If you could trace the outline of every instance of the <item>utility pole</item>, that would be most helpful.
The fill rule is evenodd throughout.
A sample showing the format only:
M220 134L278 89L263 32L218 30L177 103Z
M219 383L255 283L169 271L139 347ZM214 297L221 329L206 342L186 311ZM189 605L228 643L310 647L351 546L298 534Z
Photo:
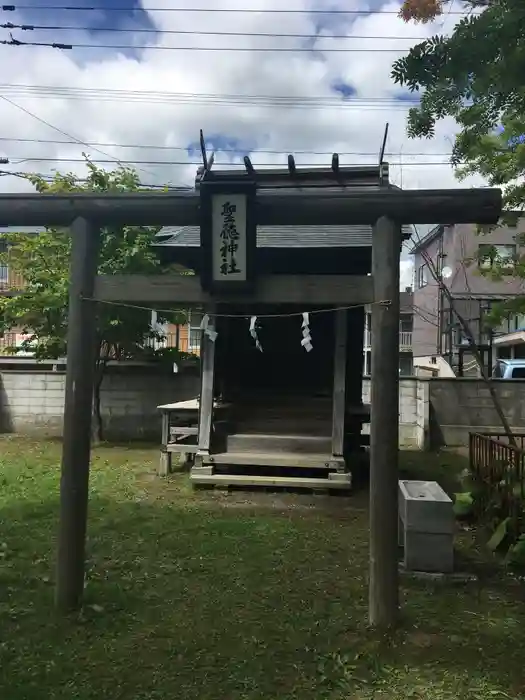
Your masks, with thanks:
M371 339L371 423L370 446L370 560L369 583L369 620L371 625L383 629L396 626L399 605L398 592L398 492L399 388L399 318L400 308L399 287L400 257L402 241L401 225L383 216L376 222L373 232L372 259L372 272L374 283L374 304L372 308Z

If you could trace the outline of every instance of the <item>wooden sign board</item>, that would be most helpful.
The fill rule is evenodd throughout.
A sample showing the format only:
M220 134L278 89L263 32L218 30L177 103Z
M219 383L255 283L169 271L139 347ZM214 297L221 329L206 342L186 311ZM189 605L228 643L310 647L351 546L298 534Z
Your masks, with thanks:
M254 182L236 183L207 182L203 181L200 185L201 218L200 227L202 263L201 272L201 281L203 288L210 293L217 292L226 293L238 291L245 292L252 290L255 283L256 226L255 213L256 186Z

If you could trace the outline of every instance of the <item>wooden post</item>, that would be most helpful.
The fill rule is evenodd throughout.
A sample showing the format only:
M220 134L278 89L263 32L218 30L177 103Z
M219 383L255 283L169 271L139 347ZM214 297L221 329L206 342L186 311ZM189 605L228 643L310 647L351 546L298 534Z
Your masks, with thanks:
M161 435L161 450L159 466L159 476L168 476L172 471L172 454L168 450L168 446L170 438L170 414L168 410L162 410Z
M201 343L201 386L199 410L199 426L198 439L199 455L209 455L210 449L212 426L213 404L214 395L215 343L203 332ZM215 331L215 320L211 316L207 327L211 330Z
M398 451L399 417L399 284L401 237L400 225L382 216L376 223L373 234L372 259L372 272L374 283L374 303L372 307L371 362L371 423L370 446L370 565L369 588L369 620L372 625L381 628L387 628L395 625L398 613ZM376 303L383 300L388 303L382 304Z
M365 413L363 407L363 354L364 344L365 308L361 306L347 310L347 349L346 404L345 435L345 450L349 453L361 453L361 446L362 440L361 435ZM369 423L369 418L365 421Z
M345 418L346 396L346 375L347 353L347 309L337 309L334 314L334 337L335 341L334 366L333 402L332 411L332 456L337 457L343 456L344 450Z
M91 426L96 337L96 307L95 302L83 299L93 297L98 258L99 240L99 228L85 219L77 218L71 226L72 243L67 341L67 360L60 495L60 516L58 540L57 578L55 603L60 612L68 612L80 607L84 586L85 564L85 544L87 520L89 470L90 463Z

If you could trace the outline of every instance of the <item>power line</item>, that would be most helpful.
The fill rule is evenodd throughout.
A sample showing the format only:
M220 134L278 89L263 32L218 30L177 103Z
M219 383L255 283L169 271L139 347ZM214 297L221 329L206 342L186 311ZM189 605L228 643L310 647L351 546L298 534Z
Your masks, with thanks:
M220 13L243 14L277 14L326 15L398 15L400 11L376 10L342 10L300 9L236 8L220 8L216 7L208 8L191 8L171 7L169 8L148 8L147 13L159 12L178 13ZM59 5L30 5L19 4L15 5L0 5L0 10L8 11L29 10L46 10L76 12L100 12L102 8L94 6L75 7ZM103 12L108 13L136 13L138 7L134 6L121 7L104 7ZM469 11L455 11L448 14L462 16L472 13Z
M174 35L242 37L255 38L259 37L276 39L281 38L295 39L320 40L330 39L335 40L361 40L422 41L428 38L424 36L386 36L382 35L312 34L286 33L253 32L217 31L187 30L174 30L143 28L136 29L111 27L100 29L95 29L91 27L35 25L16 25L11 23L1 24L0 28L9 29L19 29L23 31L41 30L68 31L78 31L108 33L114 32L135 34L142 33L160 35Z
M202 165L202 160L190 160L186 161L178 160L171 161L139 160L117 160L113 158L110 160L96 158L96 162L104 164L114 163L116 162L121 165L146 165L165 166ZM85 159L81 158L47 157L22 157L10 156L10 160L16 165L26 162L46 162L69 163L85 163ZM390 167L398 165L403 167L420 166L451 165L449 161L431 161L427 162L416 162L390 163ZM229 167L245 167L243 162L227 162L219 163L215 161L215 165L226 165ZM275 167L279 165L278 163L254 163L254 167ZM298 167L322 167L321 163L298 163Z
M115 162L122 165L119 159L106 152L91 146L82 140L59 128L20 105L11 100L3 95L0 95L0 99L5 101L34 119L78 144L91 148L101 154L112 159L110 162Z
M110 162L115 162L118 164L123 165L119 159L104 151L97 148L93 147L88 143L55 126L51 123L40 117L31 111L8 98L4 95L0 94L0 98L39 122L73 141L88 148L92 148L100 154L112 159ZM156 176L150 171L138 168L150 176Z
M128 90L105 88L82 88L66 86L13 84L0 84L0 91L5 92L6 90L31 94L56 94L60 95L85 94L92 95L98 99L102 96L107 95L117 98L126 97L133 98L137 97L149 101L159 99L166 99L175 100L199 98L217 100L261 102L282 102L287 105L299 102L309 105L316 104L340 104L345 101L335 96L320 95L306 96L272 95L254 95L239 93L204 93L139 90ZM352 96L345 99L349 102L372 102L394 104L404 101L414 103L420 102L418 97L400 100L393 97L362 97Z
M359 109L404 111L420 103L419 97L398 99L391 97L350 97L316 96L294 97L279 95L258 95L199 93L181 93L150 91L104 89L96 88L83 88L10 84L0 85L0 93L8 93L16 97L37 96L44 99L94 100L111 102L120 101L132 103L159 104L174 104L181 106L200 104L211 104L215 107L234 106L244 106L270 108L322 109L326 108Z
M256 32L216 31L188 30L177 30L150 28L132 28L110 27L95 30L93 27L52 25L15 24L9 22L0 25L4 29L18 29L24 31L78 31L107 33L122 33L168 35L224 36L229 37L250 37L303 39L320 40L328 39L339 40L408 40L413 41L424 40L429 37L417 36L412 37L400 36L338 35L311 34Z
M116 50L134 50L177 51L206 52L246 52L269 53L358 53L396 53L410 48L381 48L377 49L367 48L322 48L300 47L233 47L229 46L221 47L182 46L144 45L125 45L74 43L68 44L64 43L32 42L12 38L8 40L0 40L0 44L21 47L46 47L60 50L91 49L103 50L107 49Z
M250 154L263 154L286 155L290 153L296 154L332 156L334 150L324 151L302 150L290 149L286 151L254 148L242 148L223 147L215 149L217 152ZM187 152L193 150L187 146L173 146L138 144L127 144L91 142L89 146L113 147L125 149L136 149L170 151L183 151ZM41 144L73 145L77 142L49 139L24 138L12 137L0 137L0 142L36 143ZM450 157L452 153L442 152L437 153L425 152L390 152L385 155L409 157L415 156L440 157ZM376 157L377 152L359 152L337 151L339 155L365 156ZM206 147L213 149L213 140Z
M46 126L57 132L76 143L87 147L91 147L90 145L67 132L59 128L20 105L1 94L0 98ZM95 148L98 152L107 157L112 158L112 162L119 162L118 159L105 152Z

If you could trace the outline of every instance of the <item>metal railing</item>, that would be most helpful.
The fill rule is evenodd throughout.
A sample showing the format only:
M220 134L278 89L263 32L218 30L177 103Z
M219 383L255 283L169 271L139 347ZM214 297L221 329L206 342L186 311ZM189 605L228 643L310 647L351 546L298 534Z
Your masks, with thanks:
M152 338L147 338L144 343L145 347L157 350L165 348L173 348L180 349L181 342L180 335L175 332L173 333L167 333L162 339Z
M412 331L399 331L399 344L400 348L412 348ZM371 336L371 332L368 328L365 333L365 347L370 348L372 339Z
M19 289L23 288L24 284L23 277L19 274L15 273L8 267L4 265L0 265L0 291L8 291L11 289Z
M485 514L489 508L498 519L510 518L509 534L514 538L522 534L525 523L523 516L525 497L525 434L521 433L513 435L516 445L510 443L507 435L498 433L469 433L469 460L470 470L478 490L476 507L480 514Z
M187 326L181 325L178 330L166 334L163 339L149 338L145 340L143 347L155 350L160 350L166 348L173 348L185 353L200 355L200 329L189 329ZM7 348L20 347L23 337L19 332L11 331L0 334L0 354L7 354Z
M0 335L0 352L4 351L8 348L16 346L17 334L13 332L6 332Z
M173 348L183 352L198 355L200 354L200 329L194 329L184 325L180 325L172 332L166 333L163 338L150 338L146 340L144 346L156 350L160 350L166 348Z
M400 336L400 347L406 347L411 348L412 346L412 331L400 331L399 338Z

